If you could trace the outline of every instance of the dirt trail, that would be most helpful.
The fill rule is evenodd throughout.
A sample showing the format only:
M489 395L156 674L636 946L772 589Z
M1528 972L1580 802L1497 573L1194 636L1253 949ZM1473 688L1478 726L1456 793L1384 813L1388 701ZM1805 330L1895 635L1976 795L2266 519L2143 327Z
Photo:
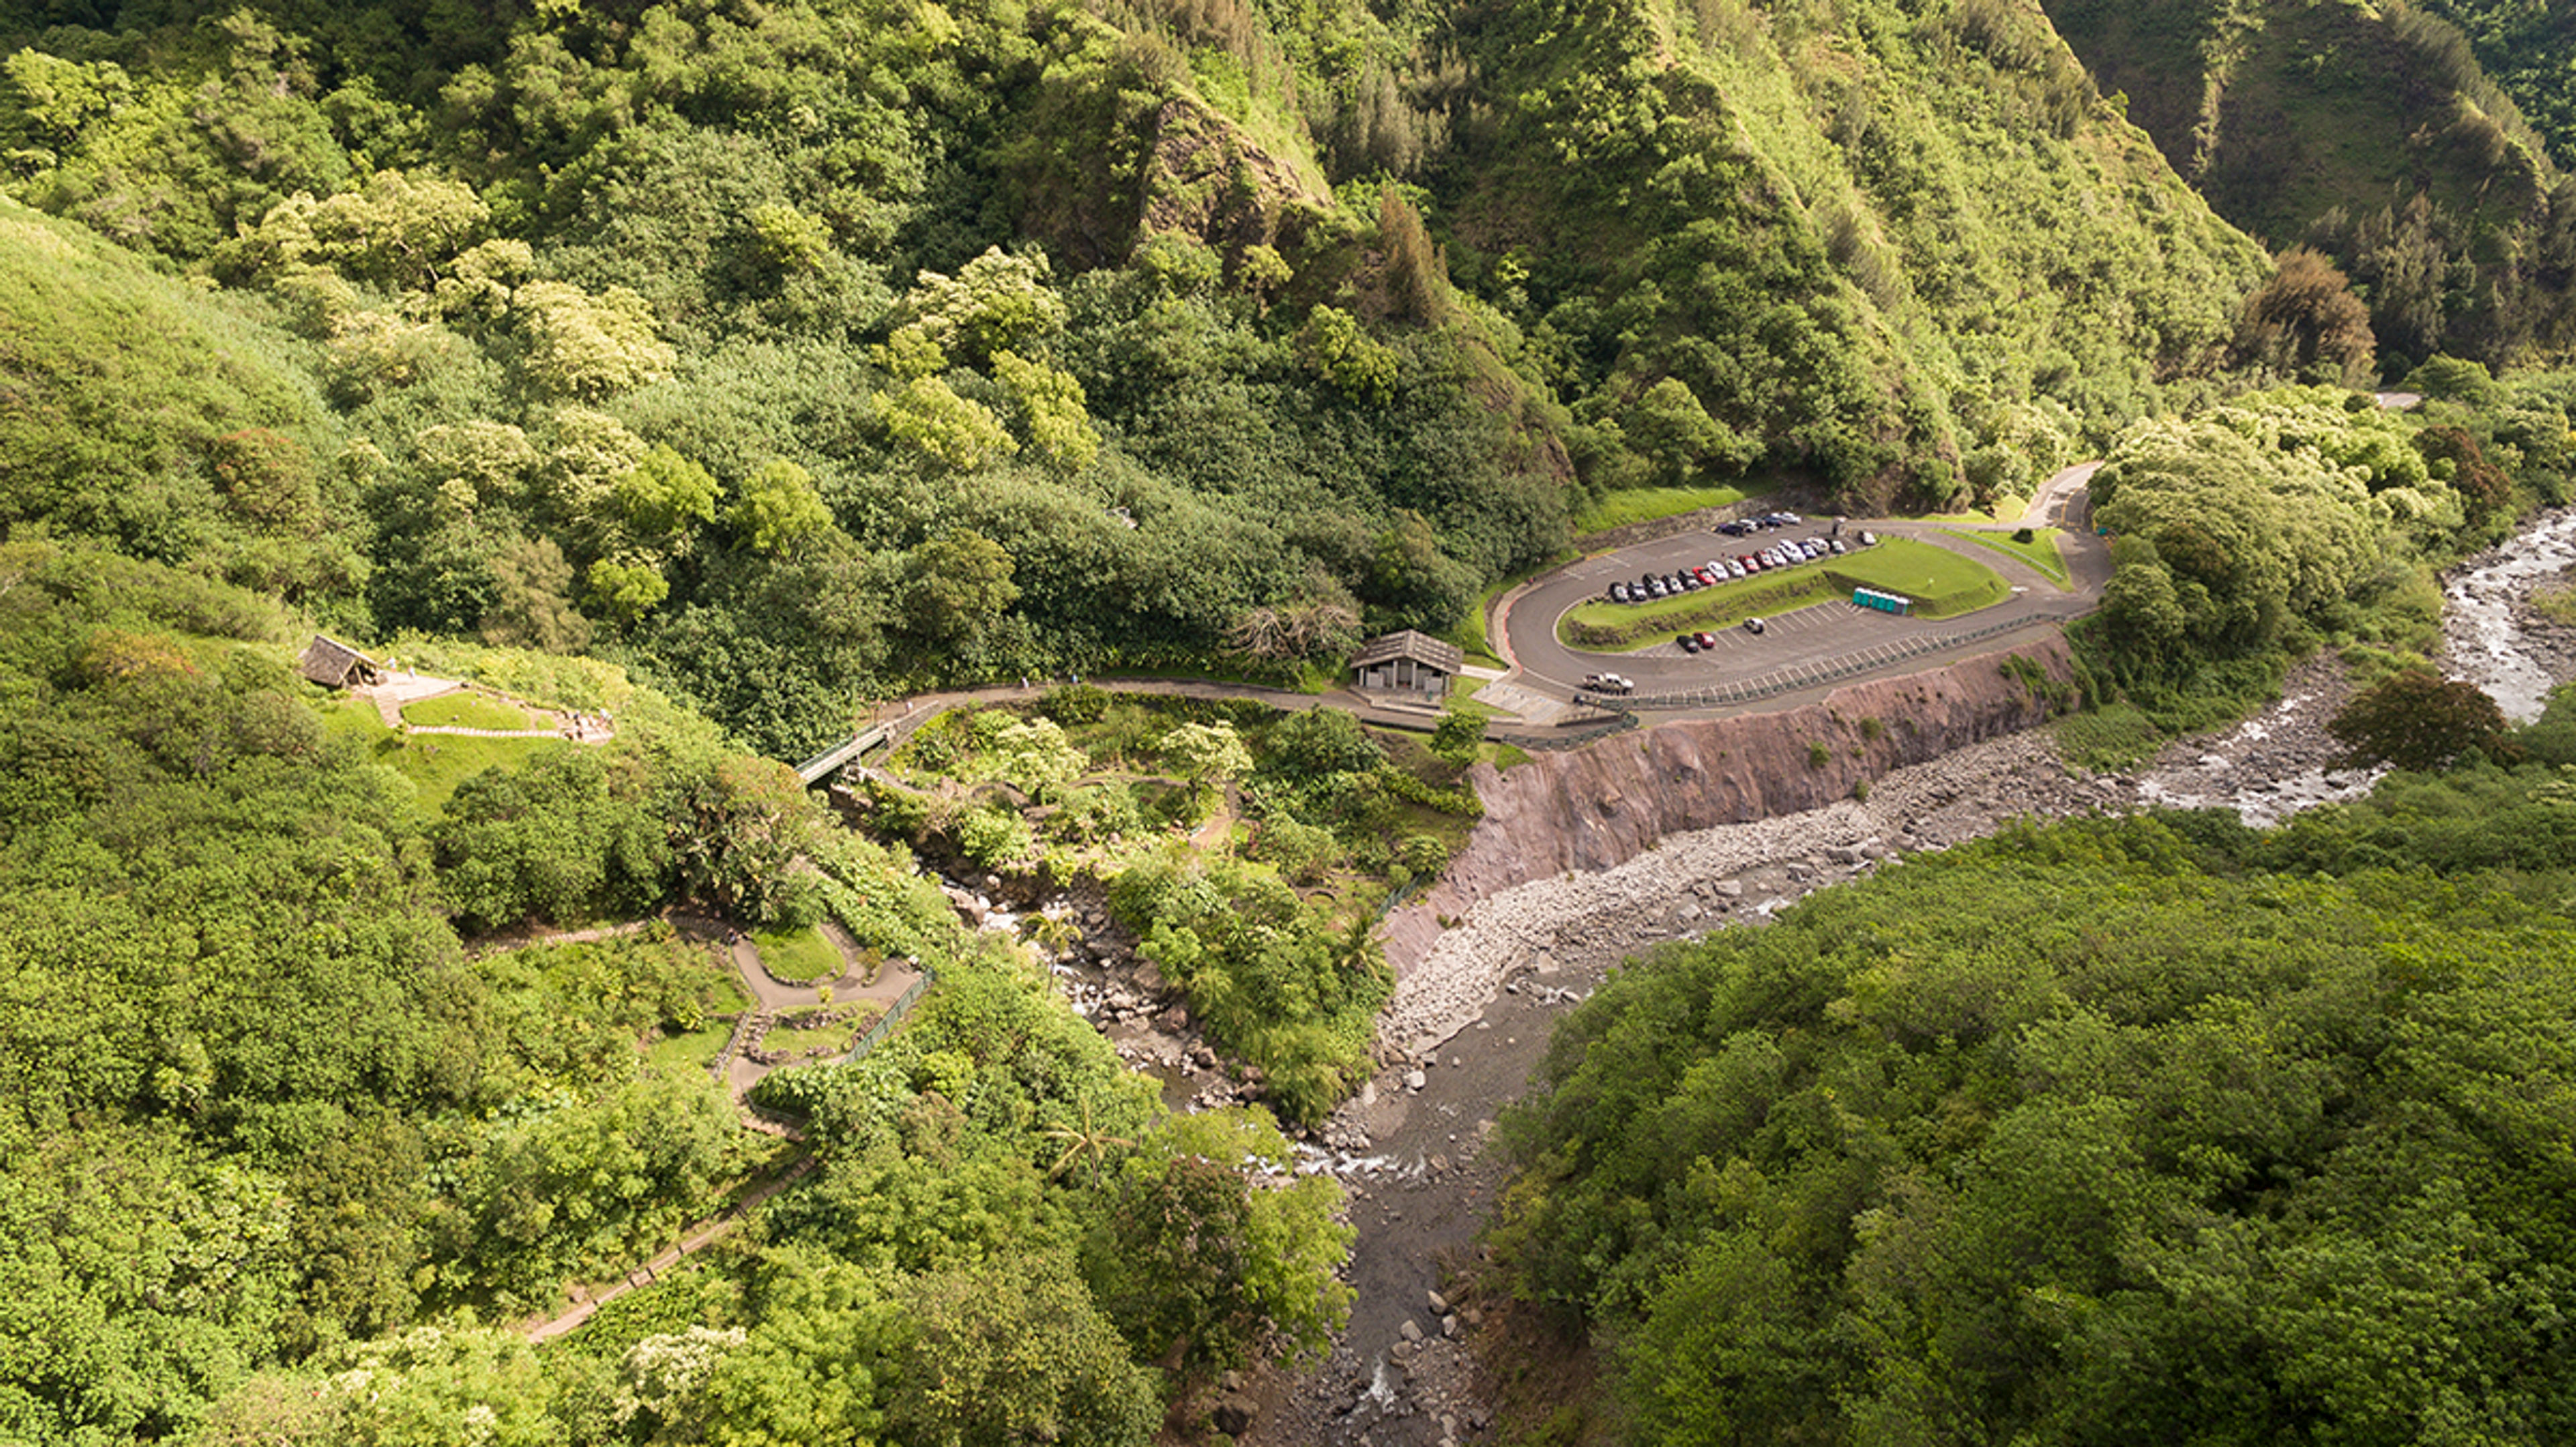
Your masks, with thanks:
M815 1167L816 1158L806 1153L716 1217L689 1229L678 1242L613 1282L577 1289L575 1303L557 1315L522 1324L521 1330L531 1343L542 1343L572 1331L587 1322L602 1306L633 1290L650 1285L690 1255L696 1254L742 1225L752 1212Z

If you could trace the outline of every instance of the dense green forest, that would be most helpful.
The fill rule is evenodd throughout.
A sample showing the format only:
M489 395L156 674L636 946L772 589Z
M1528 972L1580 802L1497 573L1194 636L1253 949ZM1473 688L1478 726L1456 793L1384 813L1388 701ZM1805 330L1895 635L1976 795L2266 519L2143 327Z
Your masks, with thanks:
M2012 493L2137 418L2249 375L2336 375L2342 360L2238 348L2240 309L2270 269L2102 100L2038 16L1984 4L1498 6L1394 13L1246 6L792 5L0 7L0 138L8 192L115 245L10 211L1 255L11 385L45 402L10 422L5 513L274 590L366 641L417 631L619 658L763 749L792 755L829 734L860 700L914 683L1209 661L1282 673L1345 648L1357 628L1451 626L1488 582L1559 550L1573 508L1608 489L1705 480L1814 484L1856 510Z
M2559 167L2569 160L2568 28L2544 6L2487 4L2472 0L2368 5L2271 0L2251 4L2188 0L2045 0L2049 16L2104 89L2118 92L2132 118L2219 213L2272 248L2312 247L2335 262L2367 303L2389 380L2440 352L2497 364L2565 356L2576 326L2576 187Z
M901 691L1014 677L1167 669L1310 682L1375 629L1455 630L1494 584L1562 555L1583 509L1648 488L1786 490L1853 513L1995 503L2088 454L2120 570L2079 644L2077 749L2105 760L2243 708L2317 647L2417 690L2439 611L2430 573L2568 493L2571 387L2546 371L2570 335L2559 43L2529 7L2263 6L2039 7L2002 0L1479 0L1446 8L1210 0L0 1L0 1352L0 1440L52 1443L1129 1443L1198 1432L1225 1371L1317 1353L1347 1305L1337 1188L1287 1171L1287 1140L1363 1080L1389 979L1372 931L1392 894L1438 871L1476 817L1477 715L1455 710L1428 743L1370 735L1345 715L1119 699L1077 685L924 728L838 820L781 766ZM1515 1132L1530 1168L1508 1228L1522 1282L1602 1325L1648 1437L2073 1436L2153 1420L2230 1438L2564 1437L2551 1102L2564 938L2563 715L2459 765L2268 837L2194 817L2023 833L1817 899L1772 929L1630 971L1574 1022ZM1092 887L1263 1106L1177 1118L1056 995L1026 943L964 928L923 862ZM819 921L936 975L913 1015L858 1062L768 1075L755 1099L798 1138L757 1131L706 1068L748 1006L719 929L812 935ZM316 628L532 708L615 715L609 742L424 735L291 670ZM713 1247L542 1348L521 1329L737 1202L778 1192ZM2432 397L2402 418L2340 389L2378 375ZM2365 1390L2327 1368L2361 1336L2384 1353Z
M1666 952L1619 973L1558 1031L1538 1091L1506 1121L1523 1167L1502 1234L1519 1288L1577 1314L1611 1350L1623 1432L1639 1441L2551 1442L2576 1429L2566 1370L2569 1024L2576 1016L2567 772L2576 701L2512 739L2510 767L2475 758L2444 775L2394 774L2370 798L2255 834L2224 812L2026 827L1811 897L1769 926Z
M1248 1360L1311 1350L1339 1309L1333 1185L1256 1186L1286 1147L1263 1117L1171 1118L1014 947L971 937L905 854L840 831L783 767L726 749L713 727L598 664L460 645L429 660L620 719L613 744L444 738L474 773L290 673L288 616L272 598L91 547L22 539L0 549L0 879L1 1157L0 1438L40 1442L748 1442L1145 1440L1173 1398ZM862 1067L833 1072L828 1110L782 1086L822 1167L695 1273L628 1299L541 1360L508 1322L562 1306L565 1283L618 1277L784 1160L785 1143L748 1130L704 1065L642 1048L744 1007L729 963L661 923L581 943L460 942L466 926L643 918L684 901L756 926L831 918L874 947L937 965L943 983Z

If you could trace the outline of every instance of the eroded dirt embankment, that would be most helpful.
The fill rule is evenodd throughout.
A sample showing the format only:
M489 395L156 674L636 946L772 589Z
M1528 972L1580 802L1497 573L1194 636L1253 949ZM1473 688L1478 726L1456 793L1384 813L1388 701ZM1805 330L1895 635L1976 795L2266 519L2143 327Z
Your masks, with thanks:
M1776 713L1667 724L1575 751L1541 755L1500 775L1482 765L1472 779L1487 812L1438 885L1387 918L1386 953L1401 979L1427 956L1442 933L1441 917L1462 918L1479 899L1564 872L1608 870L1651 849L1668 836L1806 811L1845 798L1891 771L2045 721L2053 712L2050 702L2004 665L2007 658L2026 658L2055 683L2070 686L2071 668L2063 641L2053 639L1963 661L1943 670L1848 685L1816 704Z

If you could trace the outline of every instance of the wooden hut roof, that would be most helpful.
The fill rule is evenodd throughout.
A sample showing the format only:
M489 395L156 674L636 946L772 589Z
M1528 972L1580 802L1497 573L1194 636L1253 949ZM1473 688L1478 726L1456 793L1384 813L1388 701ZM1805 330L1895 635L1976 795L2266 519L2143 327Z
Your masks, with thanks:
M1449 675L1457 675L1463 667L1463 651L1458 647L1408 629L1369 640L1351 660L1352 668L1363 668L1403 658Z
M297 667L301 676L326 687L339 688L348 687L354 676L361 679L372 676L377 670L376 664L352 647L317 633L300 658Z

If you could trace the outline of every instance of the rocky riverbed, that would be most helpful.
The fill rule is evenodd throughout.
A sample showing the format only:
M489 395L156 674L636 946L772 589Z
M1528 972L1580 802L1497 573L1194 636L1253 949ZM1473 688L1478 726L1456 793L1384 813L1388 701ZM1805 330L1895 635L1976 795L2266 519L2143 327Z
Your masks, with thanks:
M2033 701L1970 665L1942 677L1892 680L1724 738L1652 735L1598 746L1639 750L1647 785L1581 777L1581 801L1627 820L1572 819L1581 832L1541 846L1572 856L1576 866L1522 883L1491 875L1424 912L1437 933L1402 942L1399 989L1380 1027L1382 1070L1305 1148L1302 1169L1332 1173L1346 1185L1357 1242L1348 1275L1358 1294L1350 1324L1322 1367L1229 1381L1220 1421L1241 1444L1431 1447L1486 1437L1496 1416L1478 1375L1474 1342L1490 1321L1474 1297L1478 1239L1506 1177L1493 1141L1498 1108L1524 1091L1556 1021L1615 965L1659 944L1760 922L1811 890L1859 876L1890 860L1980 837L2008 820L2163 807L2233 807L2255 826L2367 790L2375 774L2338 768L2325 724L2350 696L2341 665L2321 657L2292 670L2280 702L2235 728L2174 745L2139 770L2098 776L2065 765L2046 730L1992 732ZM987 879L985 892L951 885L962 912L985 928L1038 935L1064 991L1135 1067L1159 1076L1175 1106L1205 1109L1242 1095L1093 897L1008 904ZM2534 589L2565 584L2576 561L2576 514L2546 534L2555 560L2544 568L2501 553L2466 564L2453 581L2455 620L2474 597L2506 623L2453 624L2449 667L2465 676L2514 678L2525 692L2576 676L2576 632L2530 606ZM1672 832L1644 847L1615 837L1624 829L1670 827L1676 810L1734 812L1745 821ZM1801 786L1851 790L1851 797L1763 817L1784 777ZM1813 777L1812 740L1834 739L1832 777ZM1851 783L1846 777L1925 750L1947 751ZM1606 868L1581 867L1586 850L1636 851ZM1903 738L1875 724L1921 708ZM1686 799L1655 790L1662 770Z
M1887 860L1976 838L2013 818L2232 804L2255 825L2368 788L2369 773L2334 768L2337 746L2323 728L2350 692L2339 663L2319 657L2293 670L2280 701L2250 721L2212 736L2179 742L2127 775L2096 776L2066 765L2045 729L2009 733L1882 776L1866 797L1787 815L1674 835L1614 868L1533 881L1477 901L1406 973L1381 1034L1393 1058L1371 1086L1332 1118L1308 1164L1346 1182L1358 1235L1349 1277L1358 1293L1349 1328L1321 1370L1273 1377L1259 1394L1267 1408L1239 1440L1247 1446L1425 1447L1479 1439L1495 1414L1480 1388L1473 1347L1484 1313L1469 1302L1479 1233L1506 1178L1491 1145L1498 1109L1523 1091L1555 1021L1614 965L1658 944L1758 922L1806 892L1874 870ZM2558 678L2576 677L2576 646L2549 660Z

